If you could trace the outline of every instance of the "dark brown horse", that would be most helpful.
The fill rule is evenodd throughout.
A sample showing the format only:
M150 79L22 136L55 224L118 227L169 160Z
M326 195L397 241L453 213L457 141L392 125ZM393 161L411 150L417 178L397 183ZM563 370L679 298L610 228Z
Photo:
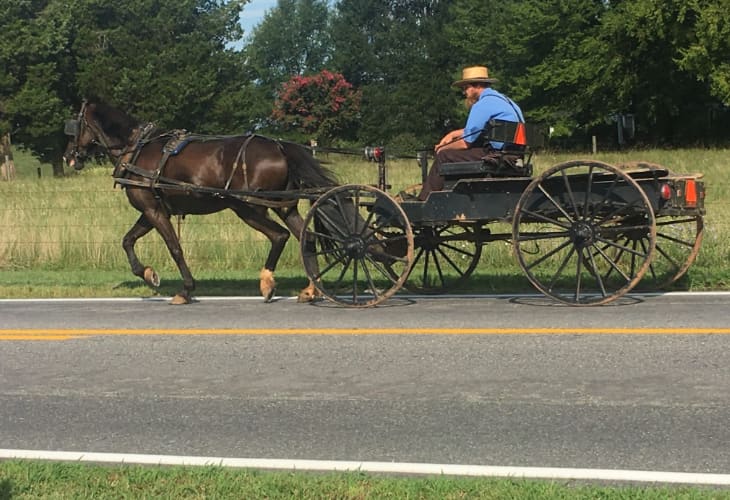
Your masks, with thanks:
M184 288L171 299L173 304L190 303L195 282L186 262L177 236L170 219L173 214L209 214L230 208L246 223L266 236L272 245L260 276L260 291L267 302L271 299L275 291L274 270L291 232L299 239L304 221L297 209L298 198L277 197L271 192L297 190L336 185L335 179L303 146L256 135L224 136L202 136L180 131L160 131L152 124L136 120L123 111L98 101L88 100L83 103L77 119L66 122L66 133L72 137L65 153L67 163L77 169L83 168L85 160L95 153L105 153L115 165L114 177L125 189L129 202L142 214L124 237L122 243L133 273L151 286L159 287L159 278L154 269L140 263L134 249L136 241L155 228L162 237L182 276ZM300 301L312 300L316 291L311 282L299 295ZM288 230L269 217L269 209L278 215ZM244 194L262 191L261 196L250 197Z

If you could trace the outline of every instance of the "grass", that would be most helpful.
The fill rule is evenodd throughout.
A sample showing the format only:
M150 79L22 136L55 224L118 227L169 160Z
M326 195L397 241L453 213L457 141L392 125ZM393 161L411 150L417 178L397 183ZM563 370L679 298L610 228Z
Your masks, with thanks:
M121 190L113 187L109 166L94 166L60 179L51 177L50 166L40 164L24 151L16 151L15 158L18 178L11 182L0 182L0 199L4 201L0 216L0 297L127 296L147 296L155 294L132 275L121 246L122 237L138 217ZM185 256L198 283L197 294L204 295L257 294L258 274L268 253L268 240L244 224L232 213L227 211L207 216L189 216L174 222L180 233ZM602 153L591 158L615 164L641 159L663 165L678 173L704 172L708 191L705 237L699 258L678 286L693 290L726 289L730 283L730 266L728 262L730 211L724 201L730 192L725 163L730 150L656 150ZM479 267L460 292L533 291L507 246L503 242L486 245ZM139 241L137 248L141 261L154 267L163 279L162 296L174 293L181 284L178 272L160 237L154 232ZM294 295L306 279L300 261L298 244L292 237L277 267L278 294ZM371 184L377 180L377 165L356 158L331 155L328 161L342 183ZM388 180L393 194L420 181L420 171L415 160L395 160L388 163ZM533 158L537 173L559 162L589 155L543 152ZM305 214L309 207L302 201L301 210Z
M314 474L287 472L264 472L214 467L185 468L179 467L98 466L84 464L23 461L0 462L0 500L34 498L75 499L136 498L194 498L343 499L465 499L623 499L730 499L730 492L724 490L681 487L632 486L626 485L617 487L584 485L565 482L481 478L433 477L399 478L358 473L335 473Z

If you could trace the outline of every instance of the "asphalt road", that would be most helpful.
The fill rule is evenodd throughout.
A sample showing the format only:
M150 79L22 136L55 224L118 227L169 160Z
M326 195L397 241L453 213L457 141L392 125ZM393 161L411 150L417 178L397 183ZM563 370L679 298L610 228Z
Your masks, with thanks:
M306 306L287 299L264 305L260 300L202 300L189 306L172 306L162 301L0 301L0 448L272 458L416 462L548 467L567 467L729 473L730 461L730 295L667 295L626 299L615 305L581 308L562 306L540 297L502 298L397 299L375 309L351 310L325 304Z

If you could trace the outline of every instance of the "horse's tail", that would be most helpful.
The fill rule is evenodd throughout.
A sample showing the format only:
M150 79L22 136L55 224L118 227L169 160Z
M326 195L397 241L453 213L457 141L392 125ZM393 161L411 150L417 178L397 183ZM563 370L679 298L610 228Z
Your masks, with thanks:
M297 189L320 187L336 186L338 182L333 172L325 167L302 145L291 142L283 141L279 141L288 164L289 170L289 182L292 188Z

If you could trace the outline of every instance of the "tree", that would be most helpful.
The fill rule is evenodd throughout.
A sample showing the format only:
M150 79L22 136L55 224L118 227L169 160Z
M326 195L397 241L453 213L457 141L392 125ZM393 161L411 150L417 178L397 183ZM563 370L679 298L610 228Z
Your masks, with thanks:
M341 75L324 70L314 76L295 76L283 85L277 97L272 118L285 130L297 132L301 136L317 139L320 143L329 144L336 137L345 137L353 128L358 117L361 96Z
M111 2L100 0L79 0L87 5L75 13L79 28L73 47L78 69L76 80L80 93L98 96L113 103L138 117L152 119L160 126L192 129L205 129L218 100L231 86L240 67L229 44L239 38L242 32L237 20L245 0L181 0L174 2L158 0L130 0L123 2Z
M361 123L360 140L367 143L388 144L399 136L415 137L423 145L432 145L445 129L455 127L458 120L457 94L449 89L456 64L450 59L449 46L444 41L442 28L448 19L448 2L444 0L341 0L335 4L332 25L333 52L332 65L363 92L363 107Z
M272 90L295 75L311 74L323 69L330 57L330 48L328 27L329 11L326 0L277 0L276 6L267 13L261 23L255 27L248 44L244 50L246 62L259 84Z
M16 2L4 0L0 4L0 135L12 134L15 143L23 145L43 161L52 163L55 175L62 175L63 171L60 155L66 142L62 129L63 120L68 117L69 79L73 69L73 63L69 53L69 41L72 28L72 16L61 0Z
M51 161L57 174L63 173L60 157L68 138L64 137L62 123L78 108L80 97L94 95L119 106L141 118L148 118L163 127L176 127L202 131L214 131L219 125L234 126L227 115L229 108L219 103L240 88L241 58L230 46L242 33L238 20L241 9L246 0L182 0L172 3L159 0L128 0L124 2L111 2L104 0L0 0L0 132L12 131L14 141L29 149L44 161Z
M692 24L693 28L687 44L679 49L680 56L678 62L680 67L694 74L699 80L708 82L712 95L720 101L726 107L730 106L730 62L728 62L728 53L730 53L730 0L691 0L686 3L681 15L689 19Z

